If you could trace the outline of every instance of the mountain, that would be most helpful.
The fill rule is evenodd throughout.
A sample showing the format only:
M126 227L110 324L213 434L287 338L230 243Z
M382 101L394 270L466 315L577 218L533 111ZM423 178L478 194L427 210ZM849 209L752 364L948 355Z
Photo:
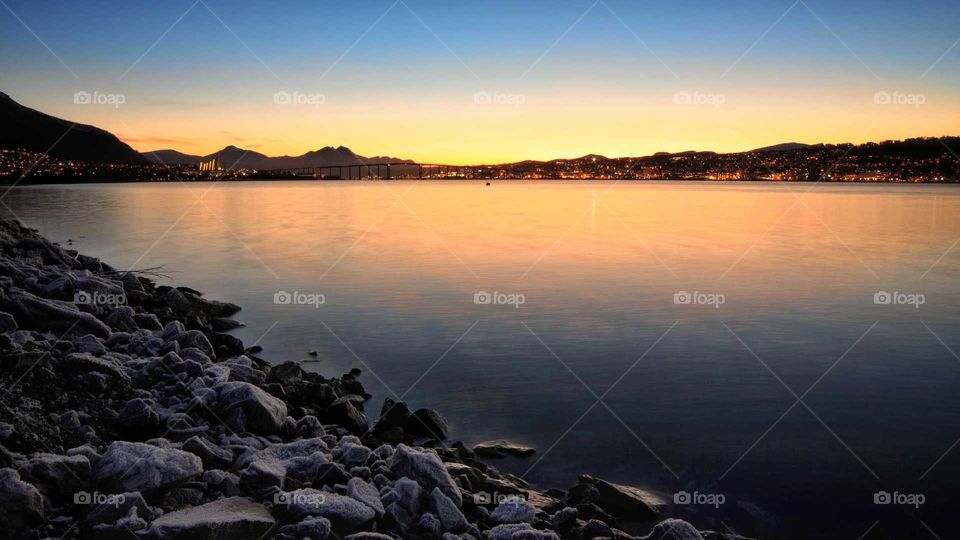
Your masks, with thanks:
M132 148L107 131L89 125L79 124L51 116L21 105L0 91L0 148L21 149L47 153L51 156L73 161L142 164L147 161Z
M760 148L747 152L749 153L770 152L779 151L790 151L802 149L810 147L812 145L801 143L792 142L788 143L784 143Z
M415 163L410 160L384 156L366 157L360 156L344 146L334 148L329 146L297 156L288 156L270 157L263 154L231 145L211 154L204 156L189 155L173 150L161 150L143 153L144 157L152 162L170 165L195 165L202 161L209 161L218 157L222 168L229 169L276 169L357 165L369 163Z
M185 154L175 150L169 149L141 153L143 157L152 163L160 165L195 165L199 164L203 157L193 155Z

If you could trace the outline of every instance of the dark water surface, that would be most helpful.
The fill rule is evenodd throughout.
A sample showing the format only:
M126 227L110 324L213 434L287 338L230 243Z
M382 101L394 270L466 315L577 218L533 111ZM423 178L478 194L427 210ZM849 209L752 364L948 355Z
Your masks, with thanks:
M304 359L315 349L322 361L309 366L331 375L361 366L365 385L376 396L366 409L375 418L384 395L402 396L412 407L433 406L449 418L455 438L470 442L505 437L538 448L537 457L500 465L542 486L570 487L580 472L651 489L672 503L676 492L722 495L723 505L683 505L673 509L705 527L775 538L931 538L960 538L955 518L960 466L960 395L960 188L952 186L567 182L419 182L322 182L52 186L16 188L2 199L7 209L49 237L123 268L164 267L175 282L242 305L240 338L263 346L269 360ZM479 291L524 295L521 306L475 304ZM874 504L876 492L924 495L921 506ZM274 303L280 291L324 296L320 306ZM684 291L724 302L719 305L676 305L674 295ZM879 291L902 293L892 304L874 303Z

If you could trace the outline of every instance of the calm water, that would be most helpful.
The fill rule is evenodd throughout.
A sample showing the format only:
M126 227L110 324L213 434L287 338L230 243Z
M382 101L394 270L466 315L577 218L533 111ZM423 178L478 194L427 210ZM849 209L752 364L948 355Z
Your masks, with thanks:
M960 449L948 452L960 436L960 357L960 270L960 190L947 186L858 186L672 183L457 182L423 183L289 183L51 186L13 189L3 200L9 210L49 237L124 268L164 267L175 282L245 306L238 317L249 325L237 333L249 345L260 342L269 360L308 359L308 351L320 351L314 368L330 375L364 367L363 381L375 397L367 409L375 417L384 395L401 395L414 407L433 406L448 416L456 438L468 442L505 437L539 448L536 458L501 465L539 485L569 487L581 471L654 490L671 501L678 490L725 496L724 505L677 508L700 525L767 537L812 538L906 538L957 537L955 489L960 479ZM523 294L522 306L474 304L477 291ZM874 492L924 495L922 506L874 505ZM923 305L876 305L877 291L924 294ZM321 306L274 304L277 291L325 295ZM722 305L676 305L673 296L681 290L720 300Z

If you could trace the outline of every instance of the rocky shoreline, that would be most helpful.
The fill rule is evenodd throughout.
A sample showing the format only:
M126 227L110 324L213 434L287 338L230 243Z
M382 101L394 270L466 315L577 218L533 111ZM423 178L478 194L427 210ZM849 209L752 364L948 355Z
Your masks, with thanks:
M661 507L639 490L583 475L570 490L538 490L480 460L506 455L529 456L534 450L499 441L470 448L460 443L447 444L448 426L442 415L431 409L410 410L404 403L386 399L375 422L364 411L368 398L358 368L337 378L306 372L295 361L272 365L257 356L261 351L224 332L237 325L231 318L241 307L206 299L192 288L160 286L141 273L117 271L99 260L56 245L15 221L0 221L0 519L3 538L286 539L563 540L616 539L734 540L734 535L699 530L684 521L664 518Z

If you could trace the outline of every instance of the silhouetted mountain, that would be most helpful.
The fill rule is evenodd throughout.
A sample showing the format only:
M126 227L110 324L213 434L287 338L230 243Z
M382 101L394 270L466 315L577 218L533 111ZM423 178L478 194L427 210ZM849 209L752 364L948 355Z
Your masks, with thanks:
M219 157L221 167L225 169L276 169L356 165L385 162L400 163L415 163L410 160L384 156L368 157L359 156L348 148L342 146L334 148L329 146L297 156L288 156L270 157L260 153L230 145L217 152L204 156L197 156L181 153L174 150L160 150L152 152L144 152L143 156L152 162L170 165L193 165Z
M185 154L175 150L169 149L141 153L145 158L152 163L160 165L197 165L203 158L200 156Z
M792 142L788 143L784 143L760 148L750 151L751 152L762 152L785 151L789 151L807 148L811 146L807 144L801 143Z
M132 148L107 131L89 125L79 124L51 116L21 105L0 91L0 148L24 149L46 153L51 156L73 161L145 164L145 159Z

